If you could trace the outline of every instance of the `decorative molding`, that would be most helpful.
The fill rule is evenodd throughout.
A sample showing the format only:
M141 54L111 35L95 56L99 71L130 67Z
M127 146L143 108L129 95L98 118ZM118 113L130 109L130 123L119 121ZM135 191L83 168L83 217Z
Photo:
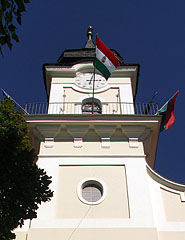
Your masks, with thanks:
M122 125L122 129L125 135L129 138L139 138L141 137L145 130L145 126L141 126L137 125L139 126L135 125L137 126L126 125Z
M66 127L68 131L73 137L74 138L82 138L83 136L87 131L89 127L89 125L66 125Z
M102 148L110 148L110 138L101 138L101 144Z
M31 135L34 137L36 137L41 140L44 140L43 136L39 130L38 131L37 127L31 127L30 130Z
M95 128L97 133L98 133L101 138L110 138L113 133L116 129L116 125L94 125L94 129Z
M45 145L44 143L45 148L53 148L54 146L54 138L45 138Z
M58 133L60 130L60 126L61 128L60 124L50 125L52 124L49 124L45 125L37 125L36 127L37 129L44 138L55 138L55 137Z
M129 147L132 148L138 148L139 147L138 138L129 138Z
M151 136L152 130L149 128L145 128L145 129L141 136L140 135L140 140L145 140Z
M74 138L74 147L77 148L81 148L83 146L83 142L82 138Z

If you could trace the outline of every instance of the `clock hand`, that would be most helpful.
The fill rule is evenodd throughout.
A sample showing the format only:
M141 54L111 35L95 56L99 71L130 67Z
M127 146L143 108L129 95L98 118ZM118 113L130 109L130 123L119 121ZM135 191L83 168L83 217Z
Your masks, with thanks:
M90 79L89 84L90 85L91 84L93 77L93 73Z

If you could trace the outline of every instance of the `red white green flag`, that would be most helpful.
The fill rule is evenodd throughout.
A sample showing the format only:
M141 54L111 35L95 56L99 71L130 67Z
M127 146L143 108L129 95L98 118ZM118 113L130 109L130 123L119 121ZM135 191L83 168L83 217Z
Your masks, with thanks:
M162 118L160 131L167 130L169 129L171 125L175 122L174 109L174 108L176 97L179 92L178 90L165 104L159 111L159 115L162 115Z
M95 67L101 72L106 79L108 79L111 74L120 64L118 60L111 50L107 47L105 45L100 39L97 35L96 38L96 55L94 63Z

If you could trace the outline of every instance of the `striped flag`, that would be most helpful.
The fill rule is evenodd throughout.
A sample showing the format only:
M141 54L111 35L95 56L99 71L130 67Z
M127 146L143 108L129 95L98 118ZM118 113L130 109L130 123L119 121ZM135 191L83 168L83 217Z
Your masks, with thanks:
M94 63L95 67L101 72L106 79L108 79L111 74L120 64L118 60L111 50L107 47L105 45L100 39L97 35L96 38L96 55Z
M169 129L171 125L175 122L174 109L175 101L177 96L179 92L180 91L177 91L161 108L159 111L159 115L162 115L162 118L160 131L167 130Z

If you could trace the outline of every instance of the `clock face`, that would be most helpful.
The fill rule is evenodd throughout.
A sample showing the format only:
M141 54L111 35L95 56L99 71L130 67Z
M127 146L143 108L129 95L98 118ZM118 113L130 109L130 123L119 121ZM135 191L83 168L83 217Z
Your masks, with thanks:
M100 75L99 74L95 74L95 82L94 79L94 74L92 73L78 73L76 79L76 85L77 85L82 88L87 89L93 89L93 80L94 82L94 88L97 89L98 89L105 86L107 83L106 79Z

